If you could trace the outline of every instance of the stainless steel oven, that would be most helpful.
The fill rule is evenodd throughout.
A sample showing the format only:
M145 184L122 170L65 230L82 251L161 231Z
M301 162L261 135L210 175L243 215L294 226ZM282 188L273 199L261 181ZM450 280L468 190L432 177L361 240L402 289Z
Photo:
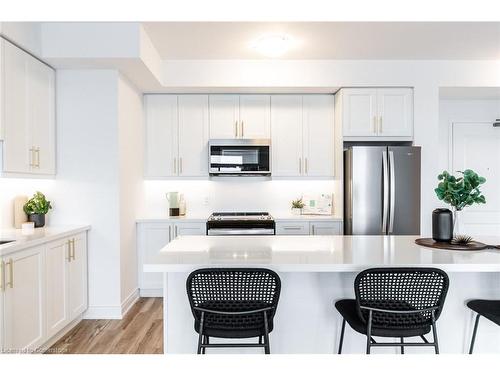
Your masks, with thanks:
M270 139L219 139L219 140L209 140L209 173L213 176L227 175L240 176L267 176L271 174L270 159Z

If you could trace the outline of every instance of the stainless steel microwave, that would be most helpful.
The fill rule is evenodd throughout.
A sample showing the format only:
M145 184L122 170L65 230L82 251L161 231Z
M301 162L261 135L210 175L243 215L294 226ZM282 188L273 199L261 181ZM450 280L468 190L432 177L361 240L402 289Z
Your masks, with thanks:
M271 174L270 161L270 139L214 139L209 141L209 174L213 176L267 176Z

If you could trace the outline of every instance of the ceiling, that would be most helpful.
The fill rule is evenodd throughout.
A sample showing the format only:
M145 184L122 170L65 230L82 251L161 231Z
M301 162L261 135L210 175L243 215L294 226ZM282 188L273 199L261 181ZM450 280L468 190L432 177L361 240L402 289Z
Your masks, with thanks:
M492 60L500 59L500 22L326 22L294 22L290 23L240 22L154 22L143 24L162 59L258 59L265 58L250 47L251 43L261 36L269 34L288 34L295 42L295 46L282 56L281 59L373 59L404 60L408 59L445 60L449 59L468 60Z

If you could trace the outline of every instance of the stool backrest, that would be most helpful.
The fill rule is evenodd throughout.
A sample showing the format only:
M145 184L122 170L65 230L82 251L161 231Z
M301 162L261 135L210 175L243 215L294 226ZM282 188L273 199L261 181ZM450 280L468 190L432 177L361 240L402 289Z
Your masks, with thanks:
M188 276L186 284L187 292L194 318L199 320L199 313L195 312L192 308L214 301L222 302L227 301L227 305L230 310L232 301L237 301L239 308L247 302L249 309L254 308L256 302L266 305L274 309L268 313L268 319L272 319L275 313L279 298L281 289L281 282L279 276L272 270L261 268L207 268L194 271Z
M409 311L436 308L433 312L436 321L439 316L443 307L449 284L449 278L445 272L436 268L372 268L361 272L355 279L355 291L358 313L362 321L367 323L369 311L360 306L386 310ZM432 323L432 312L430 311L408 314L398 314L372 311L372 326L377 327L388 327L411 328L425 326Z

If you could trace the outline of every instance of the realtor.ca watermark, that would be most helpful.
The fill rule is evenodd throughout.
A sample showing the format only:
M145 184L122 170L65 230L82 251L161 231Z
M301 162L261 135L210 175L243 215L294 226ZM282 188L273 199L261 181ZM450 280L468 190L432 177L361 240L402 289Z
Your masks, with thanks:
M22 349L12 349L6 348L0 349L0 354L64 354L69 352L66 348L49 348L39 347L41 348L33 349L28 349L30 348Z

